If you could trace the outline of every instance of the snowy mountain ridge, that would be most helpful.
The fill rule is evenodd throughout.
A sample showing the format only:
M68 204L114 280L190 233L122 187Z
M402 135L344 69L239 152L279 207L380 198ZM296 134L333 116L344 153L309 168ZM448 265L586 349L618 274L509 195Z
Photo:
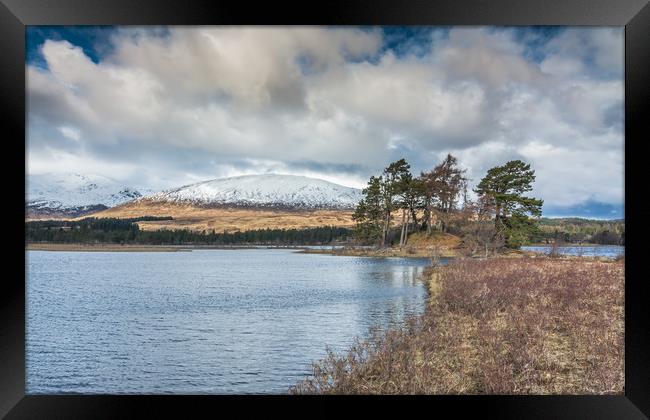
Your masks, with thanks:
M202 206L268 207L277 208L312 209L319 208L342 209L351 209L355 207L361 198L361 190L344 186L320 179L293 175L266 174L262 175L248 175L217 179L192 184L139 198L135 201L146 201L160 203L188 204Z
M98 175L71 173L64 174L50 174L28 175L26 182L26 204L28 215L35 216L43 215L75 217L118 205L142 196L142 192L106 177Z

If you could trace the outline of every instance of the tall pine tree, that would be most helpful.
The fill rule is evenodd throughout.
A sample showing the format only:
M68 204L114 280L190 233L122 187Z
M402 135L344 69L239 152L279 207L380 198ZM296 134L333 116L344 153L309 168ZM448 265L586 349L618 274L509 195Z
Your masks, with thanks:
M382 195L384 203L384 221L381 240L381 247L385 246L389 238L390 229L391 225L393 212L401 206L397 199L404 177L410 175L410 165L403 158L392 163L384 169L381 187Z
M535 176L535 171L530 169L530 165L518 160L508 161L505 165L491 168L477 186L475 192L483 199L493 203L495 215L495 226L497 233L504 236L507 246L516 248L525 243L531 235L537 232L537 224L529 216L541 216L541 211L543 200L525 196L524 193L531 191Z
M356 223L355 232L355 236L364 242L377 243L382 236L384 223L384 218L385 214L383 209L384 199L382 195L382 185L383 181L382 177L371 176L367 187L362 190L363 196L362 200L358 204L352 217Z

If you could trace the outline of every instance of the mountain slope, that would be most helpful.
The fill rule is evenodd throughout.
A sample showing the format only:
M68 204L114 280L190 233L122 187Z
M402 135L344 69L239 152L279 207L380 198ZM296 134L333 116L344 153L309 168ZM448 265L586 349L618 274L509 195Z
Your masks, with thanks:
M115 206L142 196L139 191L109 178L97 175L84 175L73 173L67 174L54 174L28 175L26 182L26 206L28 218L76 217L92 213Z
M156 203L170 203L214 207L242 207L281 208L297 210L302 209L353 209L361 198L361 191L357 189L343 186L319 179L289 175L267 174L269 175L251 175L211 180L185 186L144 197L138 200Z
M298 176L280 175L255 175L218 179L190 185L143 197L97 213L92 216L101 217L132 218L146 216L171 216L174 220L138 222L141 229L147 230L170 229L188 229L198 231L230 232L270 228L291 229L326 226L353 227L352 211L361 198L361 191L322 180Z

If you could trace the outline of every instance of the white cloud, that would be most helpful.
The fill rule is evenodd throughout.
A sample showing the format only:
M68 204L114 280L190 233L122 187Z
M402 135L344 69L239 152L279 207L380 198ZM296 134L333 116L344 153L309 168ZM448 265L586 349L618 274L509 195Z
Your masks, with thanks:
M129 178L138 172L138 167L132 164L107 161L90 156L48 148L44 148L37 151L29 151L26 161L27 173L37 175L51 173L67 173L74 172L84 174L112 174L114 179L123 180Z
M591 71L580 75L584 77L590 77L595 69L607 76L621 78L624 65L624 46L623 29L619 27L607 27L585 28L570 28L551 40L545 45L544 49L547 54L547 60L568 59L580 60L589 67Z
M552 197L552 204L564 207L576 205L592 200L608 203L622 204L624 199L623 192L623 173L621 169L623 162L623 149L604 152L593 150L587 150L573 149L568 145L564 147L551 145L538 142L532 142L520 148L518 152L526 161L535 162L536 173L535 192L539 197ZM559 189L558 184L567 186Z
M80 130L73 127L66 126L62 126L58 128L60 129L59 130L64 137L74 141L78 143L81 139L81 134Z
M537 48L543 58L537 62L525 55L528 47L511 29L453 27L446 38L436 32L428 54L399 54L382 48L382 31L374 29L296 27L298 28L170 28L168 33L145 29L121 28L112 36L113 49L97 63L68 41L46 41L41 48L48 70L27 66L30 170L94 169L116 179L116 171L124 171L125 177L156 185L220 176L271 171L316 176L360 187L368 176L381 170L392 158L407 157L415 172L433 167L448 151L457 155L476 181L492 166L516 157L526 159L537 171L536 191L547 201L558 205L593 200L619 204L622 196L623 134L622 30L618 28L569 28Z

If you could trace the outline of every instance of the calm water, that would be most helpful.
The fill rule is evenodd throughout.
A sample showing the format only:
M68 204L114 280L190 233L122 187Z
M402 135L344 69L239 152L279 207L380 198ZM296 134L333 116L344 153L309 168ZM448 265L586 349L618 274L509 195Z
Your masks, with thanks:
M562 246L558 248L558 252L563 255L583 256L616 258L617 257L624 254L624 246ZM523 250L538 252L547 254L551 252L551 246L522 246Z
M285 393L289 386L310 373L310 363L323 357L327 346L336 351L346 350L357 336L366 337L372 325L384 327L400 323L405 314L422 311L426 296L424 285L416 278L428 263L427 259L383 259L306 254L284 249L256 250L196 250L192 252L27 252L27 393L218 393Z

